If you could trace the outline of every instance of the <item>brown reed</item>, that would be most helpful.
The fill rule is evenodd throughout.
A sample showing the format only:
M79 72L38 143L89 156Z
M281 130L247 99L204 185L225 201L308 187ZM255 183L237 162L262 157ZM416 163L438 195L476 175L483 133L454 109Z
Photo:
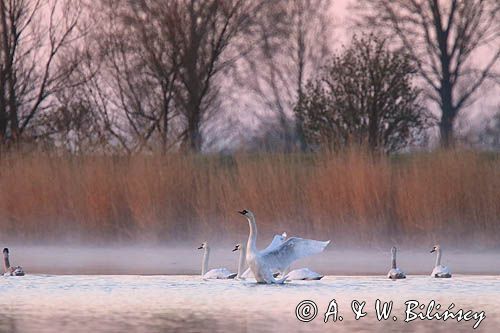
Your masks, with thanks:
M5 153L0 160L0 238L27 239L37 241L58 239L127 241L131 240L172 242L203 238L223 240L236 235L241 238L247 233L247 227L235 211L246 207L256 213L260 233L268 236L286 231L290 234L332 240L337 243L372 244L388 240L395 242L447 241L459 244L470 241L492 246L500 246L500 160L498 155L468 151L442 151L391 156L373 156L360 150L351 150L343 153L291 154L238 154L231 156L214 155L140 154L130 156L70 155L51 153Z

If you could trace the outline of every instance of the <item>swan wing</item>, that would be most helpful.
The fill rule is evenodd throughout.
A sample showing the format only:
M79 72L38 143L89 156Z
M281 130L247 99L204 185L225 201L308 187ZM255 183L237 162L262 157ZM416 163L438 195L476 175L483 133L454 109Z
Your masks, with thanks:
M263 263L270 269L274 271L275 270L283 271L295 261L308 256L322 252L331 241L321 241L305 239L294 237L287 240L276 248L266 252L262 252L259 254Z
M279 247L284 242L286 238L286 234L285 233L281 235L275 235L273 238L273 239L269 245L264 249L260 252L269 252Z

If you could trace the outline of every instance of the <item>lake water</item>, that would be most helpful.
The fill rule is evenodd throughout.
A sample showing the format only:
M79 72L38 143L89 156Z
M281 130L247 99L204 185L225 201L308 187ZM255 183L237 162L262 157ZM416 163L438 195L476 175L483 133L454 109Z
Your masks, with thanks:
M311 332L321 330L341 332L398 332L402 331L433 332L471 332L476 320L462 321L415 320L405 324L405 301L415 300L427 305L432 299L441 304L441 312L454 303L453 311L462 310L484 311L486 317L475 332L500 332L500 276L469 275L456 275L451 279L433 279L427 276L409 276L406 280L392 281L382 276L329 276L320 281L308 282L294 282L283 285L259 285L250 281L218 280L203 281L199 276L142 276L124 275L120 276L28 275L24 277L9 277L0 279L0 332L42 333L47 332L168 332L172 331L189 332L229 331L234 332ZM318 309L317 317L310 322L301 322L296 317L295 311L298 303L304 300L315 301ZM394 302L394 308L388 320L377 321L375 311L375 303L377 299ZM332 299L336 300L338 315L344 317L342 321L323 323L323 318ZM356 320L350 306L353 300L366 301L366 317ZM305 311L302 315L311 315Z

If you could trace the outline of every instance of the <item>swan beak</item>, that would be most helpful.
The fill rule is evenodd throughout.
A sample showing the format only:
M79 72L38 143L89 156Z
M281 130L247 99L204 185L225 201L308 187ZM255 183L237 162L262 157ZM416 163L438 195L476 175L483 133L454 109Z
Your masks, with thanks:
M236 247L231 251L234 252L238 250L238 248Z
M432 253L436 251L436 249L433 249L429 252Z
M242 215L245 215L245 212L243 211L238 211L236 212Z
M198 249L203 249L203 246L199 246L201 247L198 247Z

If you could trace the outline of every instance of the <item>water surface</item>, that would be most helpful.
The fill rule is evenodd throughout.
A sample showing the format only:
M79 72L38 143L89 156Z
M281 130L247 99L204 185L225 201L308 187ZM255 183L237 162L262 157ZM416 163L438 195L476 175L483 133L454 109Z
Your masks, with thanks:
M20 278L9 277L0 279L0 332L74 332L166 332L171 331L194 332L208 331L255 332L279 332L288 331L311 332L321 330L337 331L376 332L425 331L440 332L472 332L473 321L466 322L417 320L404 324L406 300L415 300L427 304L433 299L445 309L452 303L465 310L485 311L486 318L476 331L481 332L498 332L500 328L500 276L456 275L451 279L438 280L425 276L410 276L405 280L391 281L382 276L329 276L320 281L310 282L293 282L282 286L270 285L258 285L250 281L218 280L203 281L199 276L138 276L28 275ZM314 301L318 308L318 316L310 322L301 322L296 318L295 310L298 303L305 299ZM390 320L379 322L375 317L374 305L376 299L395 302ZM343 321L323 323L323 316L332 298L336 300ZM366 301L366 317L356 321L350 305L353 300Z

